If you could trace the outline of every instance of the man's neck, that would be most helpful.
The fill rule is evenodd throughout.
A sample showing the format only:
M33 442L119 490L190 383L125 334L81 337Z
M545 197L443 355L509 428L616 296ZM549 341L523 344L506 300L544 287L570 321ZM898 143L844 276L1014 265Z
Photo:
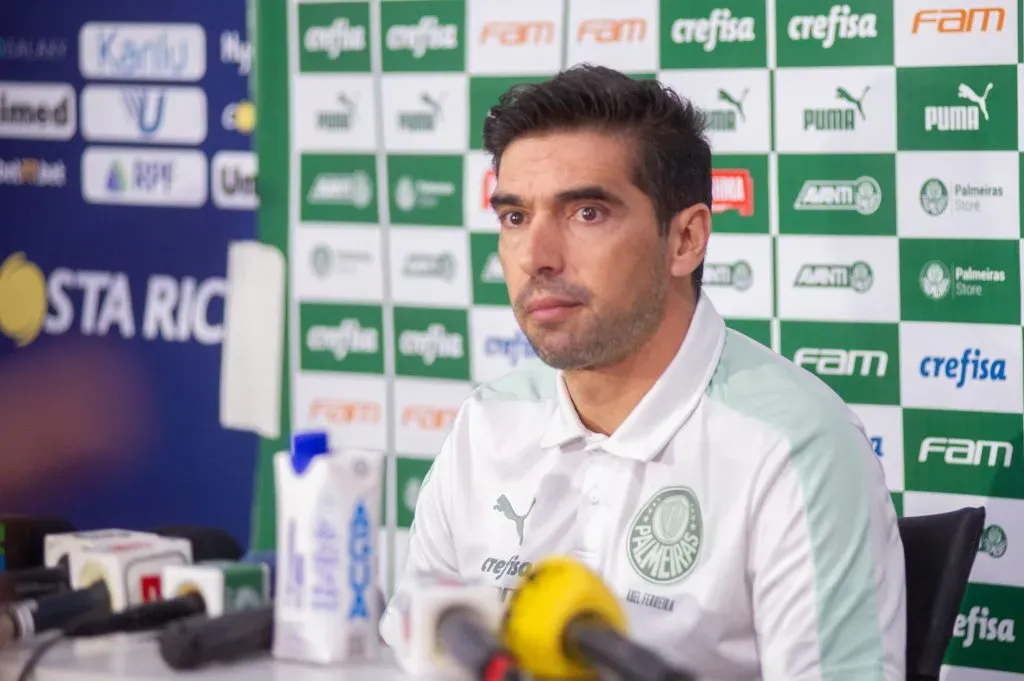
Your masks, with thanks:
M655 333L629 357L615 364L594 369L567 371L564 375L567 390L583 425L593 432L609 435L619 427L662 375L677 354L691 324L695 308L691 305L688 309L666 314Z

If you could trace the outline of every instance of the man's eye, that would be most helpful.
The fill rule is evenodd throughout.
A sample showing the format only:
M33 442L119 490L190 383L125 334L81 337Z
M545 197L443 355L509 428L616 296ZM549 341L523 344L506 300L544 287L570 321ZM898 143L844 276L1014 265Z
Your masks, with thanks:
M525 217L522 212L516 211L508 211L501 216L501 223L511 226L517 226L522 225L525 221Z
M603 213L599 208L591 206L579 208L576 212L575 217L584 222L592 222L598 220L603 217Z

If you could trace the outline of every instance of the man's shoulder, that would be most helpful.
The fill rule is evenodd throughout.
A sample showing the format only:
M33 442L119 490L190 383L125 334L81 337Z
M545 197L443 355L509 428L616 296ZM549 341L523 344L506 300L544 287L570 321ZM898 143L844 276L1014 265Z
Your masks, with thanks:
M719 365L708 387L707 395L712 404L716 404L783 434L792 442L840 432L849 433L849 426L862 430L860 419L833 390L817 377L759 343L730 329L727 333Z
M523 361L511 372L497 379L483 383L476 387L469 397L468 402L483 405L516 403L526 406L531 404L546 403L557 398L556 384L558 372L538 359L532 358Z
M463 404L451 434L456 450L484 450L496 455L513 456L529 450L537 444L548 426L557 404L557 371L537 360L524 360L511 372L497 379L480 384L470 394Z

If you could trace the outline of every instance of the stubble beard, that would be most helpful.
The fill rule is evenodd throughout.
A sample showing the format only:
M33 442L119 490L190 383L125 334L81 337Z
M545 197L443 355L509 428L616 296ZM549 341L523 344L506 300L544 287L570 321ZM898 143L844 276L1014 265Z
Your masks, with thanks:
M564 328L548 328L532 326L520 305L515 307L515 316L538 358L551 367L561 370L593 369L618 363L639 351L655 332L662 320L667 293L667 265L662 258L655 257L646 278L636 290L636 294L629 304L620 309L576 317Z

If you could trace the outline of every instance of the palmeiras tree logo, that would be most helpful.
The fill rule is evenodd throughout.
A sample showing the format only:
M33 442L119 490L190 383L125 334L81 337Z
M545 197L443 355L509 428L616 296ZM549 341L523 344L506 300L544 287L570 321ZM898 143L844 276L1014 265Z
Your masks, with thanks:
M703 541L703 523L698 500L694 492L687 487L667 487L657 492L638 512L630 528L627 538L627 553L630 563L637 573L645 579L656 584L670 584L680 581L692 572L698 561Z

